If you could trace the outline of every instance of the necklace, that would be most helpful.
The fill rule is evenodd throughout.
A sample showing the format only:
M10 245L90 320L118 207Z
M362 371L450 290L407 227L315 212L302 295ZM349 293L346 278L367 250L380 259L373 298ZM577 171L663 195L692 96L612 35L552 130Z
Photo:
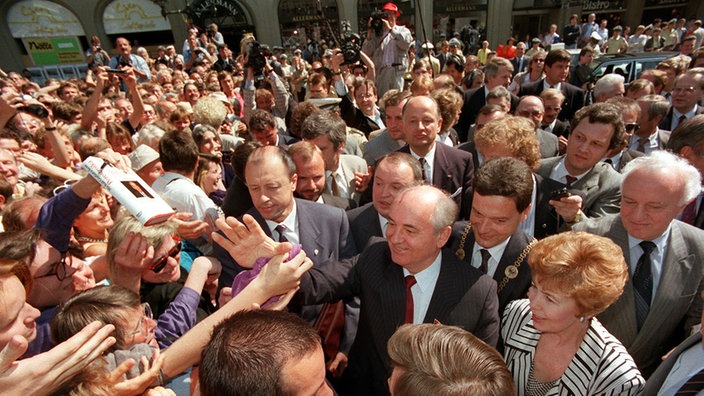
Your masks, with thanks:
M83 242L96 243L100 242L101 243L107 243L108 241L108 239L107 238L101 239L92 238L80 236L76 236L76 240L79 242Z

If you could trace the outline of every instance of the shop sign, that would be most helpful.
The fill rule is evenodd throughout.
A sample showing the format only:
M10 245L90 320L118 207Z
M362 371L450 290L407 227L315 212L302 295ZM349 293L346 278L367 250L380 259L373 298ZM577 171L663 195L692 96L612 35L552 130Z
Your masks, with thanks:
M61 38L25 38L22 40L27 51L33 61L34 65L39 66L65 64L85 63L85 59L77 37L63 37Z
M81 36L85 35L82 27L79 21L73 12L58 4L50 1L40 0L24 0L12 5L8 11L7 16L8 26L14 38L39 37L52 37Z
M105 28L106 34L119 34L152 31L158 31L171 30L170 24L161 14L161 9L153 2L145 0L117 0L110 3L105 9L103 15L103 21Z

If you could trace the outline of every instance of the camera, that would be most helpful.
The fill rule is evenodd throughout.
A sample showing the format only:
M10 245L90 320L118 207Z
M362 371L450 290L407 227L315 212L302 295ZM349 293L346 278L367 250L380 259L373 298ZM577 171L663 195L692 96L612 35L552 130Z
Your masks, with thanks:
M341 51L344 57L344 64L353 64L359 61L360 59L361 43L361 39L359 35L354 33L345 33L343 36L343 42L341 46Z
M255 77L263 76L263 70L266 64L269 53L268 47L262 45L255 40L251 45L249 52L248 60L244 67L252 67Z
M37 104L29 104L31 105L24 106L19 108L19 110L33 115L41 119L45 118L49 116L49 112L48 111L44 106Z
M568 197L571 195L567 188L568 187L563 187L563 188L552 191L551 196L551 200L559 201L563 198Z
M374 10L371 15L371 27L377 36L381 36L383 32L384 25L383 20L387 19L387 13L383 11L378 10Z
M132 66L131 61L132 60L127 60L122 57L122 56L119 56L119 60L118 65L119 67L128 66Z

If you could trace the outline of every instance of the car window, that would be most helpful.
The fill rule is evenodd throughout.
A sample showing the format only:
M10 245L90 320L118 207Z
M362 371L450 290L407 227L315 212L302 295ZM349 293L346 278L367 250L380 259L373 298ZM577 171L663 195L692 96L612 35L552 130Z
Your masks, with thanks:
M614 73L622 75L628 82L631 66L631 62L627 61L622 61L618 62L607 62L603 63L596 68L593 73L594 78L598 79L606 74Z

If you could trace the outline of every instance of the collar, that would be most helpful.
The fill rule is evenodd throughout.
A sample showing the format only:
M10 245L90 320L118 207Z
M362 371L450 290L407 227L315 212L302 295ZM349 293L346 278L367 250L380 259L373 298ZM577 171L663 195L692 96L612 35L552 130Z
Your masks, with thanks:
M695 104L692 109L685 113L682 113L673 107L673 119L678 119L683 114L688 118L686 119L690 119L696 115L696 112L698 108L698 104Z
M663 234L655 239L651 240L655 245L658 253L664 251L664 245L668 239L671 231L672 225L670 224ZM634 237L629 234L628 235L629 250L631 251L635 248L641 249L639 245L643 240Z
M440 251L430 266L421 271L417 273L413 274L405 268L403 268L404 277L408 275L413 275L416 279L416 284L420 287L421 292L426 293L432 291L435 285L440 273L442 257L442 251Z
M295 241L289 236L294 236L299 239L299 234L297 214L297 204L294 198L293 202L293 206L292 210L286 218L280 223L269 220L264 220L268 226L272 234L276 226L283 224L288 232L286 236L291 243L300 243L300 240Z
M435 157L435 153L437 146L437 139L432 142L432 147L429 151L424 157L431 168L433 167L434 157ZM415 153L411 147L409 145L409 149L410 153L414 158L418 160L421 156Z
M565 176L569 174L568 170L566 168L565 164L565 160L566 156L563 156L558 162L552 172L553 176L552 179L561 182L566 183L566 178ZM577 181L581 180L585 175L591 171L591 169L579 175L570 175L577 178Z
M544 90L552 87L547 81L546 79L543 79L543 88ZM555 89L561 90L561 81L554 86Z

